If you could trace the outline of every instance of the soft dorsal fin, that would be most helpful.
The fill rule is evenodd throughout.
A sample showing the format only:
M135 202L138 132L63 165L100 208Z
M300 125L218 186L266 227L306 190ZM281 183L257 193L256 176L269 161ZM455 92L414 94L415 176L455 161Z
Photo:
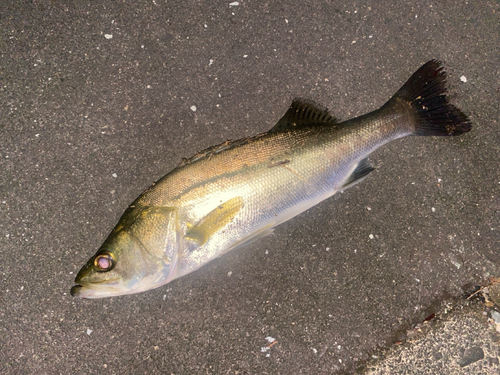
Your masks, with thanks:
M299 98L295 98L285 114L269 132L270 133L274 133L285 132L294 129L311 126L319 126L332 125L337 123L337 120L330 114L326 108L306 99Z

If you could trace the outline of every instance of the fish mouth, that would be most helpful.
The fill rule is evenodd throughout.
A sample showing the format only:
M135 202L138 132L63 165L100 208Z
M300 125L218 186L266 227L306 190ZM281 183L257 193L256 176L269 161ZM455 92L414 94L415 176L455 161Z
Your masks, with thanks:
M105 285L105 283L109 283L109 279L108 281L89 283L81 283L73 286L70 291L71 296L86 299L100 298L109 297L122 294L118 285L113 286L111 285Z
M70 291L71 296L75 296L79 297L80 296L80 292L82 288L85 288L81 285L76 285L72 287Z

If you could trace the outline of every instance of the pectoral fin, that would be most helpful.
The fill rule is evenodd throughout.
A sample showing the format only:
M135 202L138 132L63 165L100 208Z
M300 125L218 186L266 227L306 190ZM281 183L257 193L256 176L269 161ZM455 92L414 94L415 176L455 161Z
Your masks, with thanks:
M239 196L231 199L223 203L213 210L199 222L188 230L185 237L190 240L197 242L201 246L213 235L219 230L231 222L244 205L243 198Z

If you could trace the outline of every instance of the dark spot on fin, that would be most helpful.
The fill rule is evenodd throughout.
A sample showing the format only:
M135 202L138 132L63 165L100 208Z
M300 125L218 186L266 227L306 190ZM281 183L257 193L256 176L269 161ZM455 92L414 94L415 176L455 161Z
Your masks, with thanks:
M368 176L375 168L371 164L367 157L359 162L356 168L345 182L341 189L344 190L353 186Z
M337 120L330 114L326 108L306 99L299 98L295 98L285 114L269 132L270 133L274 133L285 132L303 127L318 126L332 125L337 123Z
M471 123L467 116L456 107L449 102L446 94L446 74L440 62L436 60L430 60L415 72L401 88L385 106L392 105L397 101L403 101L410 104L415 120L415 125L414 134L421 136L452 136L461 134L467 132L471 129Z

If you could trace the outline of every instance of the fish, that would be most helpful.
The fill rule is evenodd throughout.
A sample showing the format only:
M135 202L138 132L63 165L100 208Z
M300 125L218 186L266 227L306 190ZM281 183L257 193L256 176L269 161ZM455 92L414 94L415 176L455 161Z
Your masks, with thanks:
M352 186L366 178L374 169L368 157L375 150L391 141L410 135L423 136L456 136L470 131L472 126L468 116L450 102L446 94L446 74L440 60L430 60L418 69L398 91L380 109L340 123L326 108L306 99L296 98L281 119L267 132L234 141L227 141L198 153L189 159L184 159L178 166L147 189L127 208L117 224L97 252L78 272L70 292L73 296L88 299L134 294L159 287L188 274L226 253L272 233L275 227L335 194Z

